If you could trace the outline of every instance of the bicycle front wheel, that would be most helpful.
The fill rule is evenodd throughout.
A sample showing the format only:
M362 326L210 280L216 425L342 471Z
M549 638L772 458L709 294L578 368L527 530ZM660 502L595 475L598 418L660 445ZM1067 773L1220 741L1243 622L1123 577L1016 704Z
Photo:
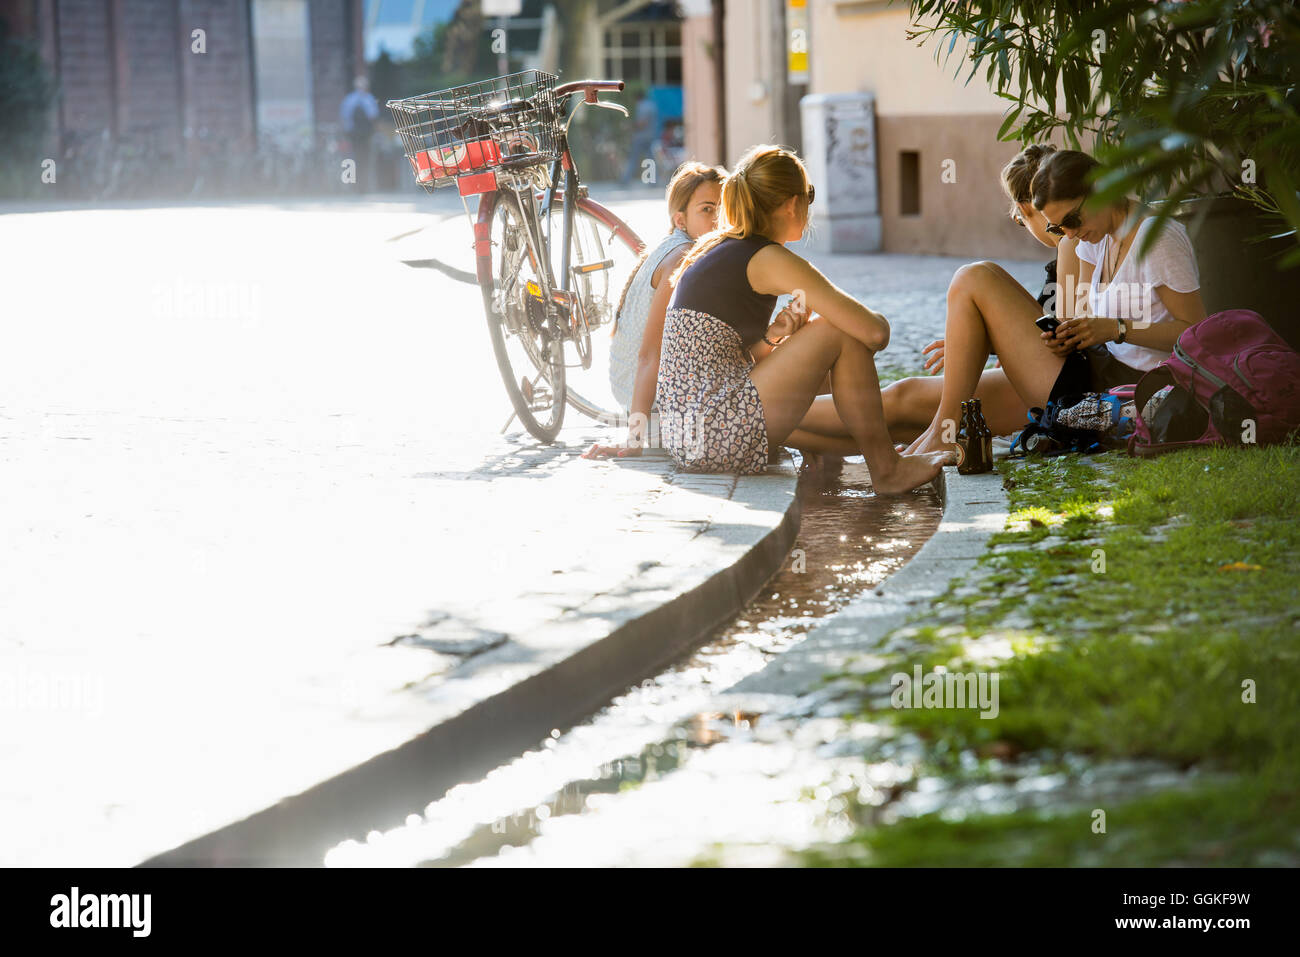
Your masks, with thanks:
M564 332L544 300L544 285L529 243L529 230L536 227L536 216L530 226L513 193L497 193L495 205L479 220L479 228L490 239L486 249L480 244L479 275L491 341L505 388L518 417L528 432L543 442L552 443L561 428L565 410L566 374L564 355Z

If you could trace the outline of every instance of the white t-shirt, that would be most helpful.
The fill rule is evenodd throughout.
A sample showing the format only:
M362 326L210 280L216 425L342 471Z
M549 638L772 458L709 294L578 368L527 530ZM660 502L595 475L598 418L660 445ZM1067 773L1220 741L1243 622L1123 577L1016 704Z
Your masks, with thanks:
M1113 252L1114 238L1108 234L1098 243L1078 242L1075 249L1079 259L1095 265L1088 293L1089 310L1093 316L1126 319L1130 328L1142 328L1151 323L1169 321L1172 317L1154 290L1163 285L1176 292L1187 293L1201 288L1195 253L1184 225L1174 220L1167 221L1150 251L1139 261L1138 250L1156 220L1149 217L1139 225L1137 234L1113 278L1103 276L1104 264ZM1117 359L1136 369L1149 370L1169 357L1169 352L1133 344L1109 342L1105 345Z

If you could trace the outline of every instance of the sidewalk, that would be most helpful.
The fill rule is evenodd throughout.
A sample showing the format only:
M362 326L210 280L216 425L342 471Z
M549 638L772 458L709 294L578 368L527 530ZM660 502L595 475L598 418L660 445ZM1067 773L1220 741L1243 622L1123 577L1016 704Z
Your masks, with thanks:
M748 597L779 562L794 534L794 474L786 467L753 479L673 476L662 457L612 463L578 458L597 434L577 415L554 447L498 433L509 409L485 334L478 289L402 265L396 236L427 226L435 253L454 263L470 246L462 218L443 221L411 206L249 206L70 211L0 216L0 249L19 282L6 290L6 348L0 361L0 745L3 864L131 865L223 828L422 739L426 753L456 743L417 783L423 801L441 779L491 759L493 746L540 737L650 670ZM370 795L380 777L348 781L349 793ZM426 734L450 721L463 730L453 739ZM287 858L311 835L285 833ZM383 796L401 802L401 784L391 777ZM566 684L534 680L553 670Z
M424 619L400 620L402 606L371 600L321 593L315 599L346 627L296 634L291 622L258 622L247 611L277 607L228 570L213 570L235 613L220 617L245 626L198 651L194 621L215 609L176 609L174 641L128 649L120 635L53 647L5 641L2 673L17 676L4 701L23 731L4 740L6 864L128 865L269 808L274 809L162 859L168 863L309 862L352 826L405 812L442 788L487 769L586 713L668 660L747 600L785 557L797 526L794 471L788 463L756 477L678 475L665 457L593 463L577 457L594 436L575 429L526 457L502 440L499 458L475 469L412 476L393 492L435 501L455 492L458 516L444 516L406 556L391 554L373 571L388 577L404 562L421 563L420 550L451 548L460 572L425 561L429 612ZM492 512L494 527L522 532L518 539L478 538L469 531ZM131 605L150 619L155 613L147 585L132 596ZM549 514L524 515L519 506L553 501ZM309 592L334 576L299 582ZM301 623L327 624L305 608ZM101 599L84 607L107 613ZM137 524L132 536L153 537Z

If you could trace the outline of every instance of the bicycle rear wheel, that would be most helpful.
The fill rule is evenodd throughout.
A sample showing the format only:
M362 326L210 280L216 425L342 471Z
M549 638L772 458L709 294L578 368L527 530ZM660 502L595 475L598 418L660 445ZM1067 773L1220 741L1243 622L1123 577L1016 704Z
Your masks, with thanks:
M506 390L518 417L528 432L543 442L552 443L562 426L565 406L566 380L563 336L551 310L547 309L543 299L544 287L528 242L529 226L513 193L498 193L487 224L490 241L490 275L480 279L490 337Z
M570 245L570 289L574 294L574 314L565 344L566 392L569 404L588 417L610 424L622 423L625 411L614 396L610 385L609 358L615 316L624 287L638 261L641 241L623 221L601 205L580 195L575 206ZM553 275L559 283L563 267L562 246L565 194L558 190L551 211L542 220L542 230L548 233Z

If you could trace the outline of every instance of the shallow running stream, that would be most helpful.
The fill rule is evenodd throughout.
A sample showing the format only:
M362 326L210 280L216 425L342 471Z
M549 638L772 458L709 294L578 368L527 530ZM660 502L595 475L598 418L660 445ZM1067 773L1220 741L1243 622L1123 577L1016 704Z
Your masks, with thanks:
M657 847L654 863L687 863L694 851L726 836L718 831L772 834L772 822L748 828L733 801L691 797L693 770L705 770L711 791L744 789L749 798L761 797L747 779L758 769L746 766L743 751L725 756L718 743L746 744L761 721L761 715L715 710L712 696L762 668L826 617L879 583L906 562L933 533L941 516L941 504L932 487L900 498L876 498L863 463L849 459L839 471L804 470L800 481L801 527L792 556L753 601L695 651L669 669L633 687L568 732L555 731L537 747L476 781L459 785L423 809L413 808L404 826L336 846L324 857L326 866L443 866L546 863L578 865L646 860L631 845ZM786 779L785 790L761 799L755 807L784 808L776 837L795 841L813 825L786 800L797 783ZM787 726L780 738L797 751L798 781L828 780L835 768L796 743ZM666 828L672 838L655 837L655 827ZM762 787L775 781L769 767ZM763 753L750 755L761 763L770 761Z

